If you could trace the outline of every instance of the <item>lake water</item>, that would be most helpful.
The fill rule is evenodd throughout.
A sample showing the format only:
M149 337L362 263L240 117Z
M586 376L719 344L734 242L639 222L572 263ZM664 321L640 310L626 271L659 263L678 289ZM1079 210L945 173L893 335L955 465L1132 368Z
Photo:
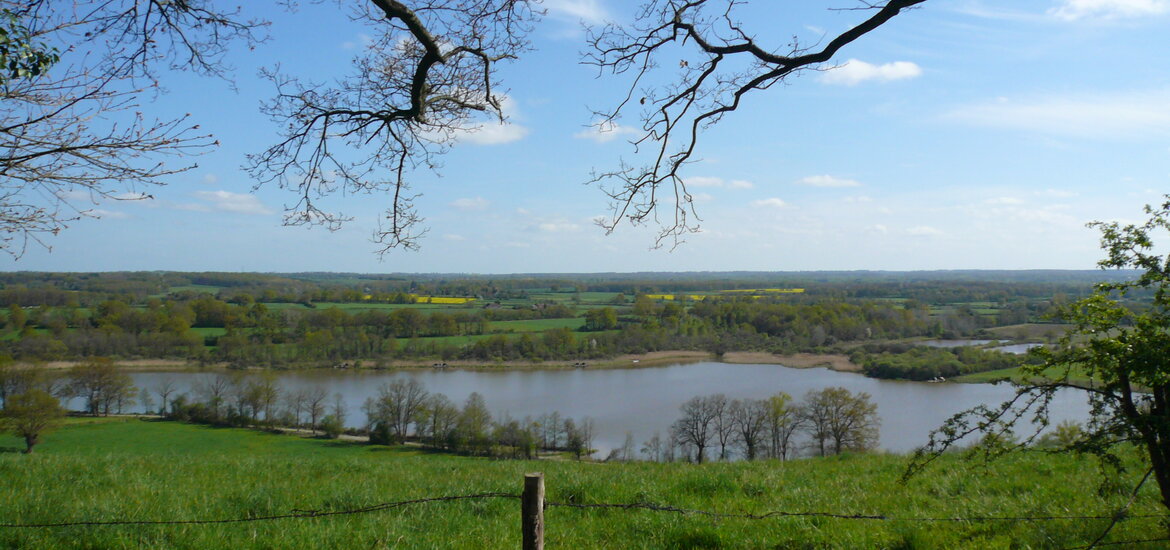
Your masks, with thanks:
M949 348L975 346L980 346L996 342L999 340L981 339L958 339L954 340L926 340L917 342L914 344L928 347L945 348Z
M994 347L989 349L993 351L998 351L1006 353L1019 354L1025 354L1031 349L1045 346L1041 343L1025 343L1021 344L1014 344Z
M638 448L657 431L665 438L683 402L695 396L722 393L732 399L763 398L782 391L800 400L806 392L836 385L871 395L881 419L880 446L889 451L907 452L925 443L929 432L954 413L979 404L997 404L1012 396L1013 390L1007 385L934 383L879 380L822 368L796 369L782 366L704 362L660 367L629 369L501 370L426 369L389 371L291 371L278 373L284 391L319 386L343 395L349 412L347 424L360 427L366 419L360 408L366 398L375 396L380 385L399 378L415 378L431 392L443 393L460 407L471 392L480 392L497 418L507 415L517 419L557 411L564 417L592 417L596 430L595 446L603 457L610 449L621 446L627 432L631 433ZM153 391L165 379L173 380L181 393L195 394L194 389L207 378L223 374L210 372L140 372L131 374L137 386ZM1089 413L1083 396L1071 392L1058 396L1054 406L1057 419L1083 420Z
M939 348L952 348L974 346L982 346L1005 341L1003 340L973 339L961 339L959 340L928 340L917 342L916 345ZM1030 349L1045 345L1041 343L1025 343L1017 344L1002 345L986 348L990 350L1014 354L1024 354Z

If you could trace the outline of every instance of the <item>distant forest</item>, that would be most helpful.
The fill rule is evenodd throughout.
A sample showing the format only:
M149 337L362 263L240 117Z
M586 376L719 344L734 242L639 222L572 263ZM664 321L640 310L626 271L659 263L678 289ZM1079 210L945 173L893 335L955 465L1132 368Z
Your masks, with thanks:
M1134 276L1125 272L1071 271L949 271L945 272L662 273L553 275L404 275L133 272L101 273L0 273L0 350L8 359L27 363L107 357L118 359L173 359L241 367L384 366L395 362L467 360L481 362L586 360L663 350L702 350L717 354L735 351L851 353L861 361L883 355L908 353L899 339L972 337L991 327L1054 322L1054 307L1088 294L1096 281ZM960 365L984 360L967 357ZM931 374L920 368L916 379Z

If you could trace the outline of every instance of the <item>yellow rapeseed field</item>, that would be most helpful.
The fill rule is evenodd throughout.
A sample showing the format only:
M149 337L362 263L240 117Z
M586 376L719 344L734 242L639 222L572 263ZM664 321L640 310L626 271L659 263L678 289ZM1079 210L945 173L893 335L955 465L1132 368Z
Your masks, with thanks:
M431 296L415 296L415 303L443 304L452 305L461 305L477 300L473 297L453 297Z

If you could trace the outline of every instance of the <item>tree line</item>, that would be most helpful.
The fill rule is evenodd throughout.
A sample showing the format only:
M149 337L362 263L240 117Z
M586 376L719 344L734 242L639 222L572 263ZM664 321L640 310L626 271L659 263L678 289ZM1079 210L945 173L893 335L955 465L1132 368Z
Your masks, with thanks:
M153 299L141 308L119 300L106 300L90 308L9 306L2 329L15 336L0 342L0 348L16 360L83 360L88 357L171 358L252 366L328 365L356 360L382 361L409 358L463 359L480 361L592 359L670 349L706 350L717 354L740 350L780 352L808 351L873 340L923 336L942 337L966 335L995 323L994 319L963 308L937 315L924 306L827 300L805 303L776 298L712 298L694 303L660 302L639 294L628 304L588 308L578 312L560 303L447 311L410 308L347 311L337 307L310 309L273 308L261 302L230 303L202 293L187 300ZM493 333L492 323L500 321L573 318L582 317L580 333L563 327L518 334ZM477 337L460 341L444 339L456 336Z
M799 403L783 391L764 399L730 399L723 394L692 397L680 406L681 416L674 422L666 438L656 433L642 445L640 451L647 460L661 462L682 460L699 463L711 460L730 460L738 457L746 460L769 459L785 460L800 455L802 451L818 456L873 450L877 446L880 424L876 406L866 392L853 393L843 387L829 387L819 390L810 390ZM612 459L633 460L633 441L628 435L626 443L610 455Z

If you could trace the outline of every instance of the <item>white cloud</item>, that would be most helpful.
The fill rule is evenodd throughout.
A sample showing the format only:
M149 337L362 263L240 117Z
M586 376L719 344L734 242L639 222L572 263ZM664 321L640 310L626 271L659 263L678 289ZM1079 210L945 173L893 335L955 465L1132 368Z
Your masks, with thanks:
M915 226L906 230L906 233L913 236L938 236L943 234L942 231L930 226Z
M493 122L479 125L456 131L457 140L478 145L495 145L508 143L520 140L530 132L528 128L517 124Z
M724 182L721 178L698 176L696 177L689 177L684 180L686 187L724 187Z
M581 225L565 219L546 219L544 220L539 220L527 226L528 231L544 233L559 233L574 232L581 229Z
M843 178L839 178L829 175L817 175L803 178L795 182L801 185L806 185L815 187L830 188L857 187L861 186L861 183L855 180Z
M583 130L574 134L574 138L589 139L599 143L605 143L613 140L619 137L638 135L640 132L635 128L621 125L611 121L605 121L598 124L594 124Z
M471 198L460 198L453 201L449 204L455 209L466 212L475 211L483 211L488 209L490 205L490 201L482 197L475 197Z
M1044 15L1033 12L1014 9L1006 7L989 7L976 2L957 6L954 8L957 13L987 19L1010 21L1037 22L1047 19Z
M773 197L754 201L751 204L756 207L783 208L789 205L781 199Z
M721 178L704 176L687 177L684 181L685 185L690 188L718 188L741 189L750 189L754 188L754 184L746 180L736 180L726 181Z
M601 24L612 18L599 0L544 0L543 7L547 10L550 17L575 22L579 21L589 24Z
M1136 136L1165 135L1170 134L1170 90L1087 95L1049 96L1018 100L999 98L993 101L961 107L944 115L943 119L972 125L1041 132L1084 138L1122 139Z
M464 236L457 234L445 234L443 238L450 241L454 241L458 242L467 240Z
M714 196L708 193L694 193L689 195L692 202L700 203L705 202L709 202L714 200Z
M990 205L1003 205L1007 206L1024 204L1024 200L1014 197L997 197L984 200L984 203Z
M1059 5L1048 10L1049 14L1063 20L1072 21L1091 18L1096 19L1114 19L1144 17L1161 15L1170 12L1170 0L1062 0Z
M202 183L208 185L213 185L219 182L219 178L216 174L212 173L206 173L202 179Z
M210 212L212 209L203 204L195 203L177 203L170 206L170 208L183 211L204 212Z
M218 191L199 191L194 193L195 198L211 203L210 209L234 213L253 215L264 215L273 213L270 209L263 205L255 195L236 193L220 190Z
M55 193L57 197L63 200L71 202L84 201L94 202L93 194L84 190L60 190Z
M494 121L473 124L453 130L453 136L455 140L479 145L497 145L517 141L525 137L529 132L529 128L510 122ZM509 96L501 96L501 110L507 120L516 116L518 111L515 101Z
M357 36L357 40L346 41L341 44L342 49L352 50L359 46L367 47L373 44L373 39L369 34L363 33L359 33Z
M885 81L891 81L919 77L922 73L921 67L912 62L900 61L879 65L875 65L855 59L850 59L841 65L829 69L821 76L820 81L827 84L831 84L852 86L868 80Z
M120 212L101 209L93 209L85 211L87 214L100 219L125 219L130 217L127 214Z
M579 225L567 222L545 222L534 225L536 229L542 232L552 232L556 233L563 232L575 231L579 229Z

